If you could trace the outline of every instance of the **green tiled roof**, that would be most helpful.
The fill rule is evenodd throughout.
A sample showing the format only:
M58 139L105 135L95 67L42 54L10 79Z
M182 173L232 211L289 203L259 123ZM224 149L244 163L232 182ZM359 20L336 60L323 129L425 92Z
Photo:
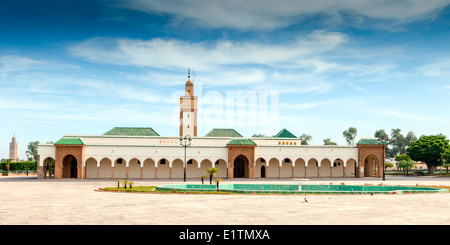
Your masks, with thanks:
M273 137L280 138L297 138L296 136L287 130L286 129L282 129L278 134Z
M124 136L160 136L158 133L151 128L130 127L129 127L114 127L114 128L105 133L104 135Z
M244 137L236 131L237 130L231 129L220 129L214 128L216 129L213 129L208 133L204 136L207 137Z
M226 144L228 145L256 145L256 143L250 139L233 139Z
M379 145L378 139L376 138L363 138L358 141L357 145ZM388 143L383 143L386 144Z
M84 142L79 138L62 138L53 144L57 145L84 145Z

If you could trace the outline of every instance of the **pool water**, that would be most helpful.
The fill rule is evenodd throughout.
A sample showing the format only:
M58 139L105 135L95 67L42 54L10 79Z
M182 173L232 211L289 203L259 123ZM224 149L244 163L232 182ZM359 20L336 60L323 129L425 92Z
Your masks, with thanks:
M377 194L385 193L383 194L394 193L400 194L403 193L419 193L442 192L448 192L448 189L443 189L428 187L393 186L369 186L347 185L324 185L292 184L220 184L218 189L222 192L247 193L282 193L286 194L305 193L318 193L341 194L366 194L370 193ZM175 185L169 185L157 186L155 190L166 191L191 191L208 192L217 191L217 185L202 184L177 184Z

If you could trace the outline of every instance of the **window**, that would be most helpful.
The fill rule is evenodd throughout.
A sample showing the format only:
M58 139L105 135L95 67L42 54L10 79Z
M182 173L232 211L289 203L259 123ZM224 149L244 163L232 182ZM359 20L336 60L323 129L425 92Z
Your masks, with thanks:
M118 159L117 160L117 164L122 164L122 159L120 158Z
M192 164L192 159L188 161L187 164Z
M160 164L166 164L166 159L161 159L160 162Z
M215 165L218 165L219 164L219 160L218 159L215 163Z

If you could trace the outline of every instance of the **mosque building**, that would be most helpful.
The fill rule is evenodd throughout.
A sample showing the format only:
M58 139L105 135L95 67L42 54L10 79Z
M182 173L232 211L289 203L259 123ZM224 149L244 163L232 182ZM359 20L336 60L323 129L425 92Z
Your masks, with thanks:
M95 179L183 179L185 172L188 179L197 179L202 175L206 175L206 169L213 167L219 169L216 177L229 179L238 178L315 178L382 177L383 172L384 150L376 138L361 138L356 145L345 146L335 145L303 145L301 140L285 128L273 137L244 137L233 128L213 128L204 136L197 136L197 96L194 96L194 85L189 76L185 86L185 95L180 97L180 119L179 136L161 136L151 127L116 127L101 135L65 135L53 144L39 144L38 149L38 178L52 177L58 179L62 178ZM180 144L183 137L191 138L190 145L186 147Z

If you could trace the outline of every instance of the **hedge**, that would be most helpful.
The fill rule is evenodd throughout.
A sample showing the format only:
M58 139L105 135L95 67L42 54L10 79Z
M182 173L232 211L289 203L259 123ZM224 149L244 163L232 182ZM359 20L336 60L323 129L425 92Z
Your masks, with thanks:
M19 161L17 162L12 162L11 161L9 170L11 171L22 170L27 170L27 163L28 165L28 170L37 170L37 162L35 161ZM0 165L0 169L4 171L6 171L6 162L1 162Z

